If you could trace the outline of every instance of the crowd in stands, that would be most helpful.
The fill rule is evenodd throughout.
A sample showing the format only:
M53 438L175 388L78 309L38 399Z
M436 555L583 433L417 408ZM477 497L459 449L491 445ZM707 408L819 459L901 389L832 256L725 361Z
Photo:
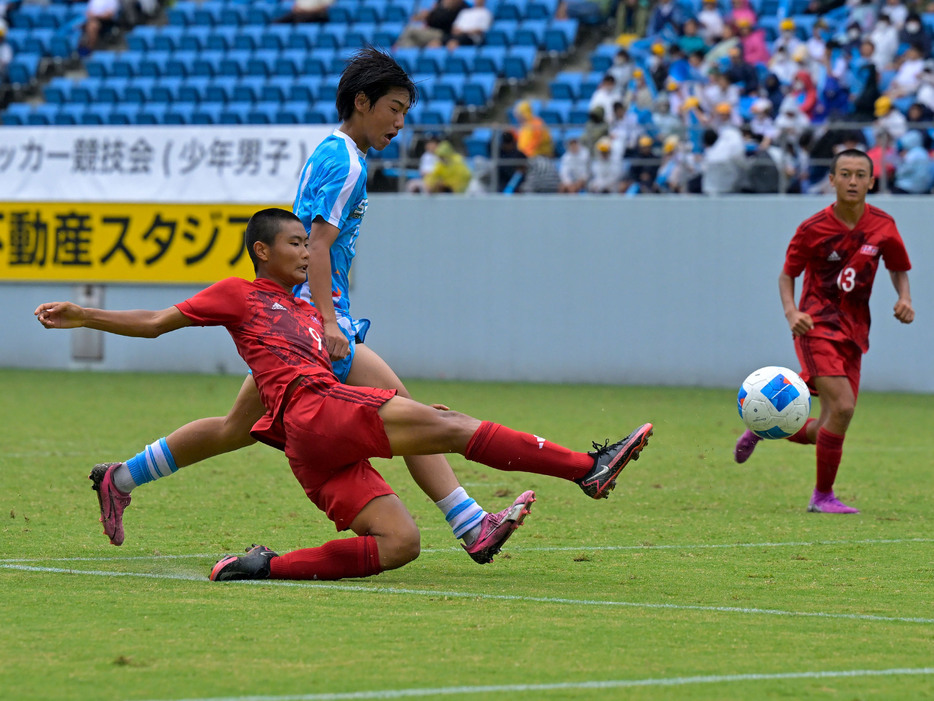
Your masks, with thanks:
M878 190L901 194L929 194L934 184L934 60L931 56L934 16L923 6L896 0L812 0L795 15L757 14L766 1L733 0L728 8L718 0L699 0L697 5L669 0L649 4L641 0L621 0L613 7L584 0L567 0L560 8L571 17L604 12L618 31L611 62L587 102L587 123L581 128L568 128L551 116L555 100L521 101L514 108L516 147L508 135L497 156L519 164L503 171L493 187L501 191L580 192L641 194L685 192L707 193L762 192L818 193L828 191L827 172L833 154L851 146L865 150L874 161ZM515 172L531 174L533 159L549 158L558 177L523 181Z

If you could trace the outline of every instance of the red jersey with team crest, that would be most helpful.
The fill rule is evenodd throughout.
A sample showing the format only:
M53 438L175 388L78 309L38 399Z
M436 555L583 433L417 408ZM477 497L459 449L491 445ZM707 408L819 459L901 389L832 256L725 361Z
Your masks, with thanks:
M834 213L832 205L803 222L798 228L787 249L783 272L794 278L805 272L798 310L811 315L815 326L808 334L839 341L849 340L857 344L865 353L868 349L870 318L869 300L880 258L884 260L886 268L891 271L907 271L912 267L906 250L892 216L866 203L864 213L852 231Z
M319 314L312 306L271 280L259 278L251 282L233 277L219 281L175 307L198 326L225 326L233 339L239 353L252 371L264 405L270 411L253 429L262 432L268 430L280 411L280 405L285 389L298 376L316 376L327 382L337 383L323 338L323 331ZM277 440L266 441L275 445L281 441Z

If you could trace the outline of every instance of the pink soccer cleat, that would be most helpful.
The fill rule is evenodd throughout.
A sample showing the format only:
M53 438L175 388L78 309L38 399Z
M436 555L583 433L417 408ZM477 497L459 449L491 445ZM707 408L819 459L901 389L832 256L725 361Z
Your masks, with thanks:
M833 491L825 492L820 492L815 489L807 509L808 512L821 513L848 514L860 513L858 509L846 505L836 498Z
M462 544L467 553L479 564L485 564L490 562L517 528L523 523L524 519L530 512L531 504L535 502L535 491L529 490L522 493L509 508L495 514L486 514L481 522L481 532L475 542L469 546Z
M97 493L100 510L100 521L103 525L104 534L108 536L113 545L120 546L124 541L124 530L122 518L125 509L131 502L130 494L121 492L114 484L112 476L115 469L123 463L105 463L96 465L88 476L92 483L92 487Z

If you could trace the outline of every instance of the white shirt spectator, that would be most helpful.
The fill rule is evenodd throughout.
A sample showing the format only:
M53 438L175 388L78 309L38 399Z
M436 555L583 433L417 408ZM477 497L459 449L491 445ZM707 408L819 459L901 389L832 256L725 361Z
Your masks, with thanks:
M590 174L590 156L588 151L584 147L579 147L575 149L568 148L561 157L559 161L559 174L560 182L564 185L569 186L579 182L586 182Z
M910 50L910 54L902 63L897 70L891 81L889 91L894 95L899 97L914 94L920 88L920 74L924 67L924 61L917 51Z
M452 26L452 32L456 33L473 34L485 34L490 28L493 22L493 14L489 9L482 4L477 4L472 7L468 6L463 9L458 13Z
M704 3L702 8L697 15L697 19L699 26L699 34L707 43L712 45L722 36L724 25L724 19L721 13L717 7L716 3Z
M898 30L890 23L886 17L879 17L870 35L875 48L872 59L877 68L880 72L888 68L895 58L899 45Z
M735 192L741 176L745 168L745 146L741 132L735 127L727 125L721 128L716 141L704 151L702 163L702 193L712 195Z

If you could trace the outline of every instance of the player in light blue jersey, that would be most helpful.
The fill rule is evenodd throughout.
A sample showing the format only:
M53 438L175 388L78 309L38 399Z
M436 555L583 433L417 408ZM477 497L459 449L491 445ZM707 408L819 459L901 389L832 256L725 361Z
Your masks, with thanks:
M310 260L307 283L295 292L316 305L322 317L327 348L338 378L346 384L396 390L401 396L411 396L387 363L363 343L370 321L351 317L348 294L348 275L355 253L355 242L366 207L366 151L385 149L402 128L409 108L417 99L416 87L402 68L387 54L369 46L353 56L341 76L336 100L341 126L320 144L303 169L294 208L309 233ZM97 492L104 532L115 546L124 542L123 513L130 502L130 490L140 485L172 474L181 467L252 444L251 428L266 412L252 377L248 375L228 416L198 419L161 438L124 463L105 463L94 467L89 478ZM470 556L478 563L489 563L527 514L535 499L532 490L524 492L506 509L494 514L486 513L460 485L444 455L406 457L406 463L418 486L435 502Z

